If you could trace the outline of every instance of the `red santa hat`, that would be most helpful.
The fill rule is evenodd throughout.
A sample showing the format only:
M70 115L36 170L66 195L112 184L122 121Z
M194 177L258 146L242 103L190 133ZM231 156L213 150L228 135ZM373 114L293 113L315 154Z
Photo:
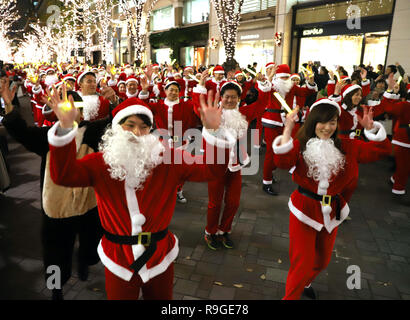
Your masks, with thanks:
M222 66L218 65L216 66L215 66L213 70L213 74L224 74L225 72Z
M180 84L176 81L166 81L166 83L164 87L164 89L166 89L171 85L176 85L179 89L180 91L181 87L180 89Z
M184 69L184 71L189 70L194 71L193 67L191 66L186 66Z
M152 68L158 68L159 69L160 68L158 64L152 64Z
M122 81L126 81L127 80L127 76L125 72L124 72L120 73L120 74L118 79Z
M362 89L361 86L360 86L356 84L349 84L345 85L342 89L342 96L343 98L349 93L357 89Z
M226 82L221 86L221 90L219 91L223 91L222 90L226 85L231 84L236 85L239 89L242 94L242 88L240 84L237 81L231 80Z
M335 106L337 109L340 117L341 113L341 109L338 103L332 100L325 98L321 98L311 105L309 112L311 112L313 108L321 104L329 104Z
M409 93L410 91L410 83L406 85L407 93Z
M295 73L293 73L290 77L290 79L297 78L300 80L301 78L299 74Z
M274 62L270 62L265 65L265 69L267 69L271 67L274 67L275 65L275 63Z
M53 68L51 67L48 68L44 71L47 73L51 71L53 72L57 71Z
M146 103L139 99L134 97L135 98L129 98L124 101L117 106L112 112L113 118L112 125L116 125L123 119L129 116L134 115L143 114L149 117L149 118L153 124L153 115Z
M122 80L117 83L117 87L119 87L120 84L122 84L126 85L126 82Z
M290 69L288 65L286 64L281 64L283 65L279 65L276 71L275 77L289 77L290 75Z
M350 80L352 79L348 76L343 75L339 77L341 78L339 79L344 80Z
M76 80L76 78L71 74L66 74L63 78L62 80L67 81L67 80L71 80L75 82Z
M87 75L94 75L95 77L95 73L91 71L86 71L82 73L78 76L77 81L77 83L80 84L82 78Z
M138 79L134 76L132 76L134 75L130 76L126 79L125 84L128 84L129 82L133 82L133 81L137 83L137 84L139 83Z
M237 77L241 75L242 76L244 76L242 72L243 71L237 70L239 71L236 71L234 75L235 79L237 79Z

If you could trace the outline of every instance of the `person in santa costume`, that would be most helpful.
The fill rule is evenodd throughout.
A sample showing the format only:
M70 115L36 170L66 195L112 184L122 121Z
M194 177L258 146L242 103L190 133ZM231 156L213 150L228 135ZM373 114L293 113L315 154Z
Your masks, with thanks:
M394 175L389 178L392 185L392 192L393 200L401 204L409 206L410 204L410 200L406 196L406 187L410 174L410 92L410 88L407 89L406 100L401 102L399 91L400 87L394 79L394 74L390 73L388 80L388 90L383 94L383 98L380 104L374 107L377 109L381 109L380 112L384 112L390 115L394 118L395 122L393 133L392 143L394 148L395 165L396 164Z
M324 98L315 102L312 106L304 124L297 134L296 139L292 139L291 134L297 118L297 109L287 115L283 134L276 137L273 143L274 162L280 168L288 170L295 166L292 179L299 186L292 194L288 203L290 211L289 234L290 242L289 246L290 266L287 278L285 295L283 299L299 299L303 292L311 298L315 298L315 292L310 285L319 273L326 268L330 261L338 227L349 214L349 207L342 195L344 189L350 182L352 175L356 174L358 164L376 161L390 153L391 144L387 137L383 126L377 122L373 122L372 112L365 108L363 118L359 117L360 121L365 129L364 134L371 142L339 138L337 130L338 123L342 111L337 103L329 99Z
M18 109L7 103L6 114L3 123L9 134L27 149L41 157L40 180L42 221L41 234L41 241L43 253L44 276L46 282L50 275L47 271L49 266L59 266L61 273L61 288L52 289L52 300L63 300L62 286L70 279L72 272L72 261L76 238L78 234L79 245L77 258L78 264L78 275L81 281L86 281L88 277L88 267L99 262L99 258L96 251L100 239L102 235L102 230L98 215L96 199L92 188L72 188L57 186L50 177L50 155L47 134L51 127L38 127L28 126ZM81 115L80 111L77 120L81 125L76 135L77 147L74 152L78 159L88 154L98 151L98 144L108 122L103 120L91 123L80 121ZM76 100L81 100L78 94ZM56 89L54 94L59 95ZM75 91L69 94L76 95Z
M207 224L205 228L205 240L209 248L216 251L222 245L229 249L233 248L234 244L230 236L233 220L239 207L242 183L242 168L250 163L250 158L246 152L246 135L249 124L265 107L261 99L254 103L249 105L244 105L239 108L242 91L241 85L235 81L227 81L221 86L220 95L217 93L217 102L221 98L218 104L222 110L222 118L221 127L229 131L237 141L235 147L231 149L228 170L225 174L218 177L218 179L208 182L208 201ZM198 94L208 94L206 88L198 85L194 90L194 99L197 99ZM203 72L204 77L208 74L208 69ZM221 215L223 198L224 200L224 209Z
M154 115L155 124L157 129L162 129L163 133L162 138L168 142L171 147L174 143L182 146L190 141L184 135L188 129L197 128L200 124L200 118L195 114L193 101L191 100L186 101L180 100L180 87L178 82L174 81L168 81L164 87L166 98L157 102L148 102L149 94L148 90L149 86L149 75L145 75L141 80L141 85L142 89L139 98L147 102ZM186 203L187 201L183 194L182 184L178 187L177 198L178 202L182 203Z
M201 83L200 82L201 87L205 85L207 91L219 92L220 89L223 84L227 81L225 77L225 71L223 67L219 65L218 65L214 67L212 71L212 75L213 77L205 82L205 84Z
M241 70L237 70L234 75L235 81L236 81L241 85L242 93L240 99L241 99L241 103L243 103L246 97L248 92L252 87L254 84L252 77L246 78L242 71Z
M220 156L227 157L235 141L228 131L219 127L221 122L222 110L201 100L201 116L204 127L202 132L207 142L207 150L205 156L194 156L182 150L169 149L154 135L150 133L154 119L149 107L142 101L136 98L130 98L119 105L113 112L112 126L104 134L100 148L100 152L89 155L79 160L75 156L75 137L78 127L75 123L76 111L74 107L64 113L58 106L52 106L59 119L48 133L50 148L50 171L53 181L60 185L75 187L94 186L104 235L98 248L98 253L105 268L106 291L108 299L138 299L141 288L144 299L172 299L173 279L173 262L178 254L178 239L168 229L175 207L177 185L187 181L205 182L224 174L227 168L227 163L217 165Z
M140 90L139 83L139 82L136 76L129 76L125 82L126 86L126 94L127 98L138 97L138 94Z
M109 115L110 111L114 109L119 102L118 97L115 92L111 87L107 86L101 88L100 93L96 93L97 87L96 76L94 72L90 71L85 71L78 76L77 83L80 89L78 92L82 98L84 103L84 108L83 113L85 121L86 120L92 121L105 118Z
M267 148L264 161L263 176L263 184L262 188L268 195L278 195L278 191L274 189L273 184L277 182L272 175L276 167L273 160L272 145L273 140L279 135L282 134L285 116L285 109L274 94L276 92L286 101L287 105L291 108L293 104L294 96L300 96L307 97L317 93L317 87L313 80L313 73L310 78L306 88L301 88L294 84L290 78L290 70L289 65L284 64L280 65L276 65L269 70L268 79L264 86L258 85L258 90L260 93L265 92L271 92L269 99L265 102L267 106L262 118L262 124L264 128L264 132ZM299 120L303 117L299 112Z

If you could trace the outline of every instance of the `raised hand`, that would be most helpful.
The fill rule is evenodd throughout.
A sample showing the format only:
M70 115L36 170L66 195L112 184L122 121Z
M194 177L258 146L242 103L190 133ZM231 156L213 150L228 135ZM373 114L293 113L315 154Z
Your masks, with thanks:
M396 80L394 78L394 74L392 73L390 73L388 77L388 81L387 79L388 84L388 88L389 90L393 90L396 84Z
M373 113L374 115L373 107L364 106L363 104L363 117L362 117L359 115L357 115L358 118L358 122L367 130L369 130L373 128Z
M6 109L6 113L7 113L11 112L13 108L12 106L12 102L15 96L18 86L14 86L10 91L10 81L8 77L4 77L6 78L0 79L1 83L0 84L0 97L3 98L5 105Z
M215 99L213 99L213 91L210 91L208 95L208 102L205 101L205 96L201 94L199 99L201 108L199 109L202 123L206 129L213 129L215 130L219 128L221 122L222 112L222 107L218 107L220 96L219 92L215 95Z
M343 87L344 86L342 82L340 81L336 83L335 86L334 94L337 95L339 95L340 94Z
M148 78L145 74L140 77L140 82L142 90L143 91L145 92L148 91L149 87L149 82Z
M205 70L201 73L201 76L199 84L202 86L206 85L205 84L206 79L207 79L209 74L209 70L207 69Z
M363 68L361 68L360 74L362 79L364 79L362 80L366 79L367 75L367 70Z
M74 107L74 103L73 99L71 95L67 98L67 91L66 86L63 82L62 87L62 98L58 93L56 89L53 84L53 92L51 93L47 87L46 92L48 97L50 98L48 104L53 110L60 122L60 126L63 128L72 128L76 119L78 114L78 110Z
M116 103L117 101L117 97L115 91L104 82L100 91L100 93L104 98L109 100L112 103Z

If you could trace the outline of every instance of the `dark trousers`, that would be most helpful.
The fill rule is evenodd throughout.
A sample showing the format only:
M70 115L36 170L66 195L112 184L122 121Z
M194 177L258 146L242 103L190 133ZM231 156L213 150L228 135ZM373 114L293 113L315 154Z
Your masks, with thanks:
M44 214L43 215L42 234L41 234L43 250L43 257L45 277L47 279L49 275L46 272L48 266L55 265L59 267L61 271L61 287L67 282L71 276L72 264L72 259L76 236L79 235L79 249L77 259L78 264L92 265L99 262L99 257L97 251L97 247L102 235L102 229L99 218L97 207L83 215L68 218L58 219L51 218Z

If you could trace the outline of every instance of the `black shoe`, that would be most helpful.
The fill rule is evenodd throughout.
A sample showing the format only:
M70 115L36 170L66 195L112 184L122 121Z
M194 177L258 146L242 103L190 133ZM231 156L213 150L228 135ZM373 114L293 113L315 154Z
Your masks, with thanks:
M308 286L310 287L305 287L303 293L305 296L313 300L316 300L316 295L314 289L313 290L312 286Z
M406 198L406 194L400 194L402 195L396 194L392 194L392 198L394 202L404 206L410 206L410 199Z
M234 243L233 242L230 238L229 234L225 232L222 236L222 242L225 247L229 249L232 249L234 247Z
M215 234L205 234L205 241L206 241L209 248L213 250L216 250L221 247L221 244L219 240L217 235Z
M273 189L272 185L270 184L263 184L263 191L264 191L268 194L274 196L278 195L279 193Z
M81 281L87 281L88 277L88 271L89 273L88 266L88 265L83 263L79 263L78 272L78 276Z
M62 289L53 289L52 292L52 300L55 301L64 300L63 295Z

